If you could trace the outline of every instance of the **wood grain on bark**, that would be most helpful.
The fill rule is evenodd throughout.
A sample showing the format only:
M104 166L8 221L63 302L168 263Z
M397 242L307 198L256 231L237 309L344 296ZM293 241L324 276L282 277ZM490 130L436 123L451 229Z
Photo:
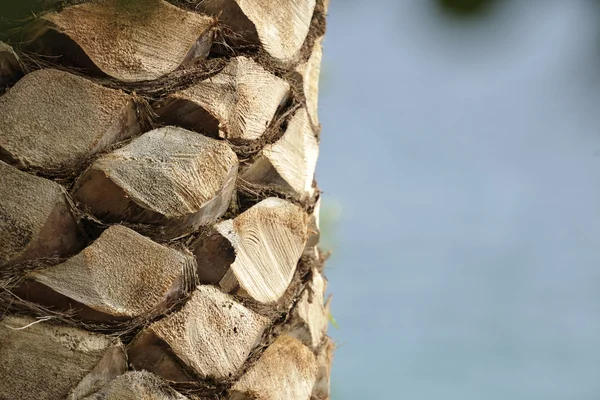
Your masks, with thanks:
M312 277L301 296L292 313L291 328L294 336L301 340L312 349L315 350L321 343L325 335L328 324L328 313L325 307L324 297L325 293L325 280L319 272L313 269L312 273Z
M312 392L311 400L330 400L330 375L333 358L333 354L335 347L335 345L329 337L325 337L324 343L320 347L317 352L316 362L317 364L317 377Z
M218 136L232 140L254 140L260 138L267 128L279 106L284 102L289 94L290 85L286 81L271 74L251 59L241 56L232 59L228 65L218 74L186 89L168 96L166 101L156 110L166 123L178 125L211 136Z
M23 74L22 67L19 58L10 45L0 41L0 90L18 80Z
M317 0L281 0L277 2L270 0L204 0L197 5L199 10L218 17L220 21L238 34L242 35L245 40L258 44L276 61L282 63L288 63L295 60L308 34L312 17Z
M191 244L190 248L196 257L198 276L200 283L218 285L221 280L227 272L234 261L236 257L236 249L233 244L227 236L221 234L222 229L221 226L231 224L227 220L211 228L208 232L194 240Z
M251 367L249 371L238 380L230 391L229 400L307 400L310 396L316 379L317 369L316 360L314 354L298 340L282 334L274 343L270 345L257 362Z
M0 267L25 261L43 258L67 256L79 250L83 244L82 238L78 234L77 222L71 211L65 192L61 186L51 181L25 173L5 163L0 161Z
M96 392L115 377L124 373L128 367L124 350L121 345L109 348L100 361L96 365L77 385L68 396L67 400L77 400L85 398L89 395Z
M231 245L212 246L215 240L213 235L209 241L202 240L192 245L192 250L196 256L199 265L198 270L200 280L213 282L224 273L219 282L221 288L226 291L250 298L262 303L274 303L283 295L291 281L307 240L307 215L301 208L285 200L274 198L268 198L255 205L232 220L223 221L214 228ZM213 255L217 250L225 253L218 259L214 257L204 261L203 256L210 251ZM234 257L228 256L233 248Z
M214 18L182 10L162 0L100 0L69 7L58 13L54 12L45 14L41 17L42 22L31 45L32 49L43 54L49 53L53 56L59 56L90 72L100 73L125 82L153 80L207 56L212 44L212 33L215 22Z
M139 133L140 129L132 96L117 90L105 88L86 79L66 72L50 69L44 69L28 74L13 86L4 96L0 97L0 158L15 163L20 167L37 169L50 172L57 171L71 171L78 167L93 155L105 149L114 143Z
M137 369L145 369L171 380L180 381L190 380L185 371L181 370L171 354L177 357L194 374L202 378L223 379L235 374L247 358L250 352L258 343L269 322L267 318L263 317L239 304L230 296L221 292L218 288L211 286L199 286L181 310L154 323L138 335L128 351L130 362Z
M172 389L166 382L153 374L145 371L131 371L117 377L111 381L98 392L90 396L84 398L83 400L187 400L188 398Z
M320 239L320 219L321 197L319 197L315 203L312 212L309 216L308 233L308 238L305 250L305 253L317 258L319 257L319 253L318 246Z
M309 59L296 67L296 71L300 76L302 81L303 93L305 98L307 110L312 124L315 129L319 126L318 109L318 100L320 76L322 56L322 43L323 37L315 39Z
M31 272L29 277L63 295L108 316L130 318L139 316L152 312L158 314L166 310L191 290L195 279L195 261L191 255L160 245L124 226L117 225L109 228L93 243L78 254L61 264Z
M306 108L300 108L292 117L284 134L277 142L267 145L262 149L254 163L242 174L242 178L252 183L269 186L290 192L303 199L312 195L314 191L312 187L319 150L318 143L312 128Z
M81 385L75 399L80 394L85 395L87 390L96 386L125 371L126 367L125 355L120 340L74 328L54 326L46 322L26 317L6 316L0 322L0 349L2 349L0 367L0 399L41 400L49 400L64 399L84 379L101 363L107 355L113 361L111 370L97 371L97 375L88 377L88 385Z
M175 127L164 127L145 133L124 147L96 160L77 182L74 196L97 217L108 222L124 221L154 225L164 229L155 236L162 238L172 238L190 233L202 225L214 222L225 213L231 201L237 175L238 161L234 152L224 143L184 129Z

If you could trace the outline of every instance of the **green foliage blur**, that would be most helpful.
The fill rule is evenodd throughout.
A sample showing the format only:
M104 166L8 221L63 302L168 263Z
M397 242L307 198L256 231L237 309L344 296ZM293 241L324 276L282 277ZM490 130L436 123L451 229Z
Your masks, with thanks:
M506 1L504 0L432 0L436 2L438 7L449 16L461 18L469 18L476 17L491 11L497 4Z
M336 200L326 196L322 201L320 216L320 229L321 233L320 238L319 245L322 250L334 254L337 246L337 230L342 214L342 208L341 203Z

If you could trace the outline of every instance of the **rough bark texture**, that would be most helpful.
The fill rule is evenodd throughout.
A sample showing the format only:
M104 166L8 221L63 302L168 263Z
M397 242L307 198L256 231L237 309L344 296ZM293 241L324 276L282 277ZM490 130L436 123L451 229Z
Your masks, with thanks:
M198 273L202 280L205 267L211 273L215 267L226 271L219 281L221 288L228 292L251 298L262 303L274 303L283 295L290 284L306 242L306 215L301 208L285 200L274 198L268 198L255 205L234 219L221 222L214 228L228 242L236 256L229 265L207 265L203 263ZM215 249L211 254L217 254Z
M165 103L158 111L167 123L176 123L204 134L235 140L257 140L263 135L278 109L284 102L289 94L290 86L286 81L271 74L251 59L239 56L235 58L217 75L179 92L170 95Z
M124 374L112 380L98 392L90 396L84 398L84 400L181 400L189 399L174 390L166 383L166 382L155 375L144 371L135 372L131 371Z
M198 3L198 9L213 15L218 15L225 25L241 36L247 41L259 44L271 58L281 63L290 63L295 61L302 46L309 32L312 16L316 4L316 0L283 0L276 2L269 0L207 0Z
M311 400L330 400L330 375L333 358L333 354L335 346L332 340L327 336L317 352L317 376L315 384L313 388Z
M67 8L60 13L52 12L42 16L32 46L50 54L72 59L71 61L91 71L96 71L122 81L139 81L156 79L184 65L192 64L196 60L207 56L212 42L211 30L215 22L213 18L179 9L162 0L106 0L87 3Z
M81 165L90 157L115 143L139 133L140 127L137 120L132 96L117 90L105 88L86 79L69 73L52 69L43 69L31 73L22 78L10 91L0 98L0 110L2 117L0 121L0 157L8 161L14 160L19 167L30 168L46 172L71 171Z
M238 165L237 156L226 144L177 127L166 127L150 131L135 139L129 144L96 160L77 182L74 198L84 204L95 216L108 222L124 221L157 225L162 228L158 236L171 238L191 233L201 225L214 222L225 213L230 203L235 187Z
M200 286L193 294L181 310L156 322L140 333L133 343L129 351L130 361L135 368L149 370L174 380L189 380L183 369L174 367L178 362L171 361L167 364L164 360L169 358L171 353L185 364L184 368L188 368L194 375L204 378L223 379L237 373L252 350L260 341L262 335L268 324L268 319L246 308L213 286ZM169 348L161 347L160 343L165 343Z
M306 108L301 108L291 117L286 131L278 141L263 148L254 162L241 177L252 183L265 185L289 192L299 198L307 198L313 194L312 186L318 155L318 144Z
M318 85L327 2L323 0L203 0L49 0L46 12L38 13L13 42L0 44L0 399L171 400L328 400L333 344L326 334L329 308L322 254L318 248L320 192L314 179L320 132L317 109Z
M19 79L23 74L22 67L19 59L13 48L4 42L0 42L0 94L4 88Z
M322 46L323 36L315 40L309 59L295 68L301 77L302 81L302 86L308 112L313 126L318 126L318 97L320 72L322 57Z
M322 342L327 328L328 320L325 310L325 302L324 297L326 288L324 279L318 271L314 270L312 273L312 277L307 288L302 295L296 307L293 311L293 334L311 348L316 349Z
M33 271L29 277L55 291L104 315L102 319L113 318L131 318L140 316L150 312L163 312L188 292L195 278L195 264L191 255L160 245L128 228L116 224L104 231L98 239L80 253L63 263ZM38 302L47 302L47 299L37 299ZM89 318L98 317L90 314Z
M0 233L0 266L14 264L19 262L51 257L63 257L80 248L82 240L78 235L78 229L76 220L70 209L66 190L57 183L22 172L7 164L0 161Z
M36 400L47 399L51 400L63 398L71 392L84 394L94 386L103 386L97 380L109 381L113 377L126 371L125 353L119 340L73 328L56 326L30 318L6 316L0 323L0 347L2 351L2 362L0 362L0 399L29 399ZM103 377L98 377L95 368L108 356L112 360ZM77 385L83 380L87 380L88 384ZM88 374L97 375L88 379ZM96 381L97 385L89 384Z
M304 400L309 398L316 380L317 368L315 355L299 341L283 334L265 351L255 365L233 385L230 394L230 400L251 400L255 399L268 400Z

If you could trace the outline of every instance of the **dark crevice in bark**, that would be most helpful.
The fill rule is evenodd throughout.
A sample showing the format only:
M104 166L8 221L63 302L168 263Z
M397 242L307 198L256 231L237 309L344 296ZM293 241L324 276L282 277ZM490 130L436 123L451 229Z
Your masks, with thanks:
M9 155L0 148L0 160L5 162L24 172L37 176L52 180L61 185L70 192L79 176L95 161L99 158L116 150L128 144L134 139L142 135L146 130L125 140L118 141L95 153L81 160L77 165L66 168L60 167L52 169L48 168L39 168L21 165L18 161ZM147 113L147 107L144 99L138 97L135 101L136 105L136 111L143 125L149 130L148 125L152 123L148 121L152 118Z
M263 135L258 139L244 143L242 142L228 141L229 146L234 150L242 164L248 164L252 162L256 156L266 145L274 143L282 137L287 127L289 120L293 115L293 113L302 106L294 97L289 97L279 108Z
M0 319L6 315L27 315L42 319L47 319L49 323L57 323L98 333L119 337L124 344L129 344L138 333L146 326L165 317L165 316L176 312L183 307L188 299L189 294L170 307L167 311L159 313L150 313L136 318L124 320L107 319L103 322L85 320L78 316L78 310L88 308L70 299L65 300L76 308L66 310L48 306L26 300L19 296L20 286L26 283L23 277L17 279L7 280L0 280Z
M88 70L80 67L73 63L62 63L62 57L39 54L19 46L15 46L15 51L21 59L28 73L39 69L52 68L61 70L84 77L96 83L110 88L122 90L127 93L136 94L149 101L159 100L169 94L185 89L218 73L224 68L228 61L227 57L211 58L197 62L191 66L181 67L157 79L153 80L134 82L124 82L107 77L99 73L90 75Z
M96 311L45 286L34 282L27 279L27 275L32 271L57 265L67 260L69 258L48 258L46 259L30 260L9 268L3 267L0 271L0 319L6 315L26 315L48 320L51 323L58 323L94 332L106 334L120 338L125 345L129 344L138 333L145 327L181 309L186 303L198 284L197 278L193 267L193 276L184 276L183 292L164 310L153 310L139 317L115 319L109 315ZM27 300L29 290L39 290L41 286L43 290L43 301L37 302L39 296L34 296L36 301ZM89 320L86 316L94 317L94 320Z
M232 216L247 210L254 205L269 197L277 197L291 202L299 206L308 213L311 213L321 192L317 189L313 197L306 199L299 199L295 194L280 190L274 187L255 184L246 181L238 177L237 190L237 202L232 205L227 215Z

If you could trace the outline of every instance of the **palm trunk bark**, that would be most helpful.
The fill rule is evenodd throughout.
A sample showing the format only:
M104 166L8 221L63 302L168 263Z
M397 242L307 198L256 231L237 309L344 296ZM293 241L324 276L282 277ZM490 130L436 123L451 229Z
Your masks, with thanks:
M318 216L320 192L314 180L320 130L317 112L318 82L327 7L326 0L170 0L45 1L47 9L27 25L10 45L0 42L0 364L0 399L192 399L329 400L329 375L334 344L326 335L329 303L325 298L324 258L318 248Z

